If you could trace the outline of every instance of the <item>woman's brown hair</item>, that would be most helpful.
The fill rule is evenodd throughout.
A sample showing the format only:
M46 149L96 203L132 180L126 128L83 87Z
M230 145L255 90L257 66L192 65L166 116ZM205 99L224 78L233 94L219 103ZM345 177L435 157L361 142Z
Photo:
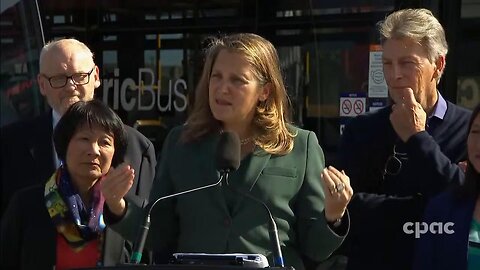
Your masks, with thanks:
M293 139L296 134L286 126L289 121L289 101L282 77L278 55L274 46L267 40L255 34L247 33L240 33L212 39L207 49L205 62L200 80L196 88L194 105L182 135L182 141L187 142L195 141L211 133L218 132L222 129L221 122L215 119L209 107L209 81L214 62L220 51L225 50L243 55L251 65L253 73L258 81L260 86L264 87L269 83L270 91L269 97L264 101L257 104L255 115L252 124L255 134L255 143L269 153L282 155L290 152L293 148Z

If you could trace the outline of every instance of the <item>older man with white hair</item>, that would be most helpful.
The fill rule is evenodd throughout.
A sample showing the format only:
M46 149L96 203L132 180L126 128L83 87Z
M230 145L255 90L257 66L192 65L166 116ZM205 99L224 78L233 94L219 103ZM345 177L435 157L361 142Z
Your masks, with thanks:
M341 166L351 178L352 189L356 192L348 208L351 214L351 230L347 240L350 244L349 260L347 269L411 269L415 235L407 225L421 221L425 202L434 195L445 189L450 183L462 181L464 175L462 170L457 164L466 159L466 147L467 129L470 112L444 99L436 87L445 68L448 48L443 27L430 11L425 9L407 9L394 12L378 25L383 49L383 67L392 105L379 110L362 115L352 120L346 127L341 141L339 154Z

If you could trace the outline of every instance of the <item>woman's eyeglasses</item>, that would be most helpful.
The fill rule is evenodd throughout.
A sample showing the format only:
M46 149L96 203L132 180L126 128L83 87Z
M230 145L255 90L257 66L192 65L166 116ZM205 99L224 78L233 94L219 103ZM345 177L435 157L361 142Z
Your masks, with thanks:
M394 145L393 148L393 154L388 157L384 167L383 178L387 175L395 176L399 174L402 168L403 162L405 162L409 159L407 153L397 152L396 145Z

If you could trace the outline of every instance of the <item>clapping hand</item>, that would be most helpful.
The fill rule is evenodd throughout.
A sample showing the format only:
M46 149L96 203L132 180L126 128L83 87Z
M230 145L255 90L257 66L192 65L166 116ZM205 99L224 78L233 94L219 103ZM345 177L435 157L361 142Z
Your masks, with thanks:
M115 168L111 168L107 174L103 178L101 183L102 187L102 192L105 198L107 204L112 213L120 216L123 212L125 208L125 202L123 198L131 188L133 184L134 176L135 178L134 170L131 166L125 163L122 163Z

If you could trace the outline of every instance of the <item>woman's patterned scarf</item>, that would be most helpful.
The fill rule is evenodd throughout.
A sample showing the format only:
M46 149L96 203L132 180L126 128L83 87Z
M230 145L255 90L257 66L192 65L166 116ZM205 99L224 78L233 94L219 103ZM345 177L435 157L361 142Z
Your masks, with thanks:
M88 241L99 237L102 233L105 227L103 216L103 206L105 200L100 189L100 179L93 185L91 189L92 194L90 206L85 206L78 192L72 183L69 173L62 164L48 181L45 186L45 200L47 209L54 224L56 226L57 232L64 236L69 245L75 250L81 250Z

